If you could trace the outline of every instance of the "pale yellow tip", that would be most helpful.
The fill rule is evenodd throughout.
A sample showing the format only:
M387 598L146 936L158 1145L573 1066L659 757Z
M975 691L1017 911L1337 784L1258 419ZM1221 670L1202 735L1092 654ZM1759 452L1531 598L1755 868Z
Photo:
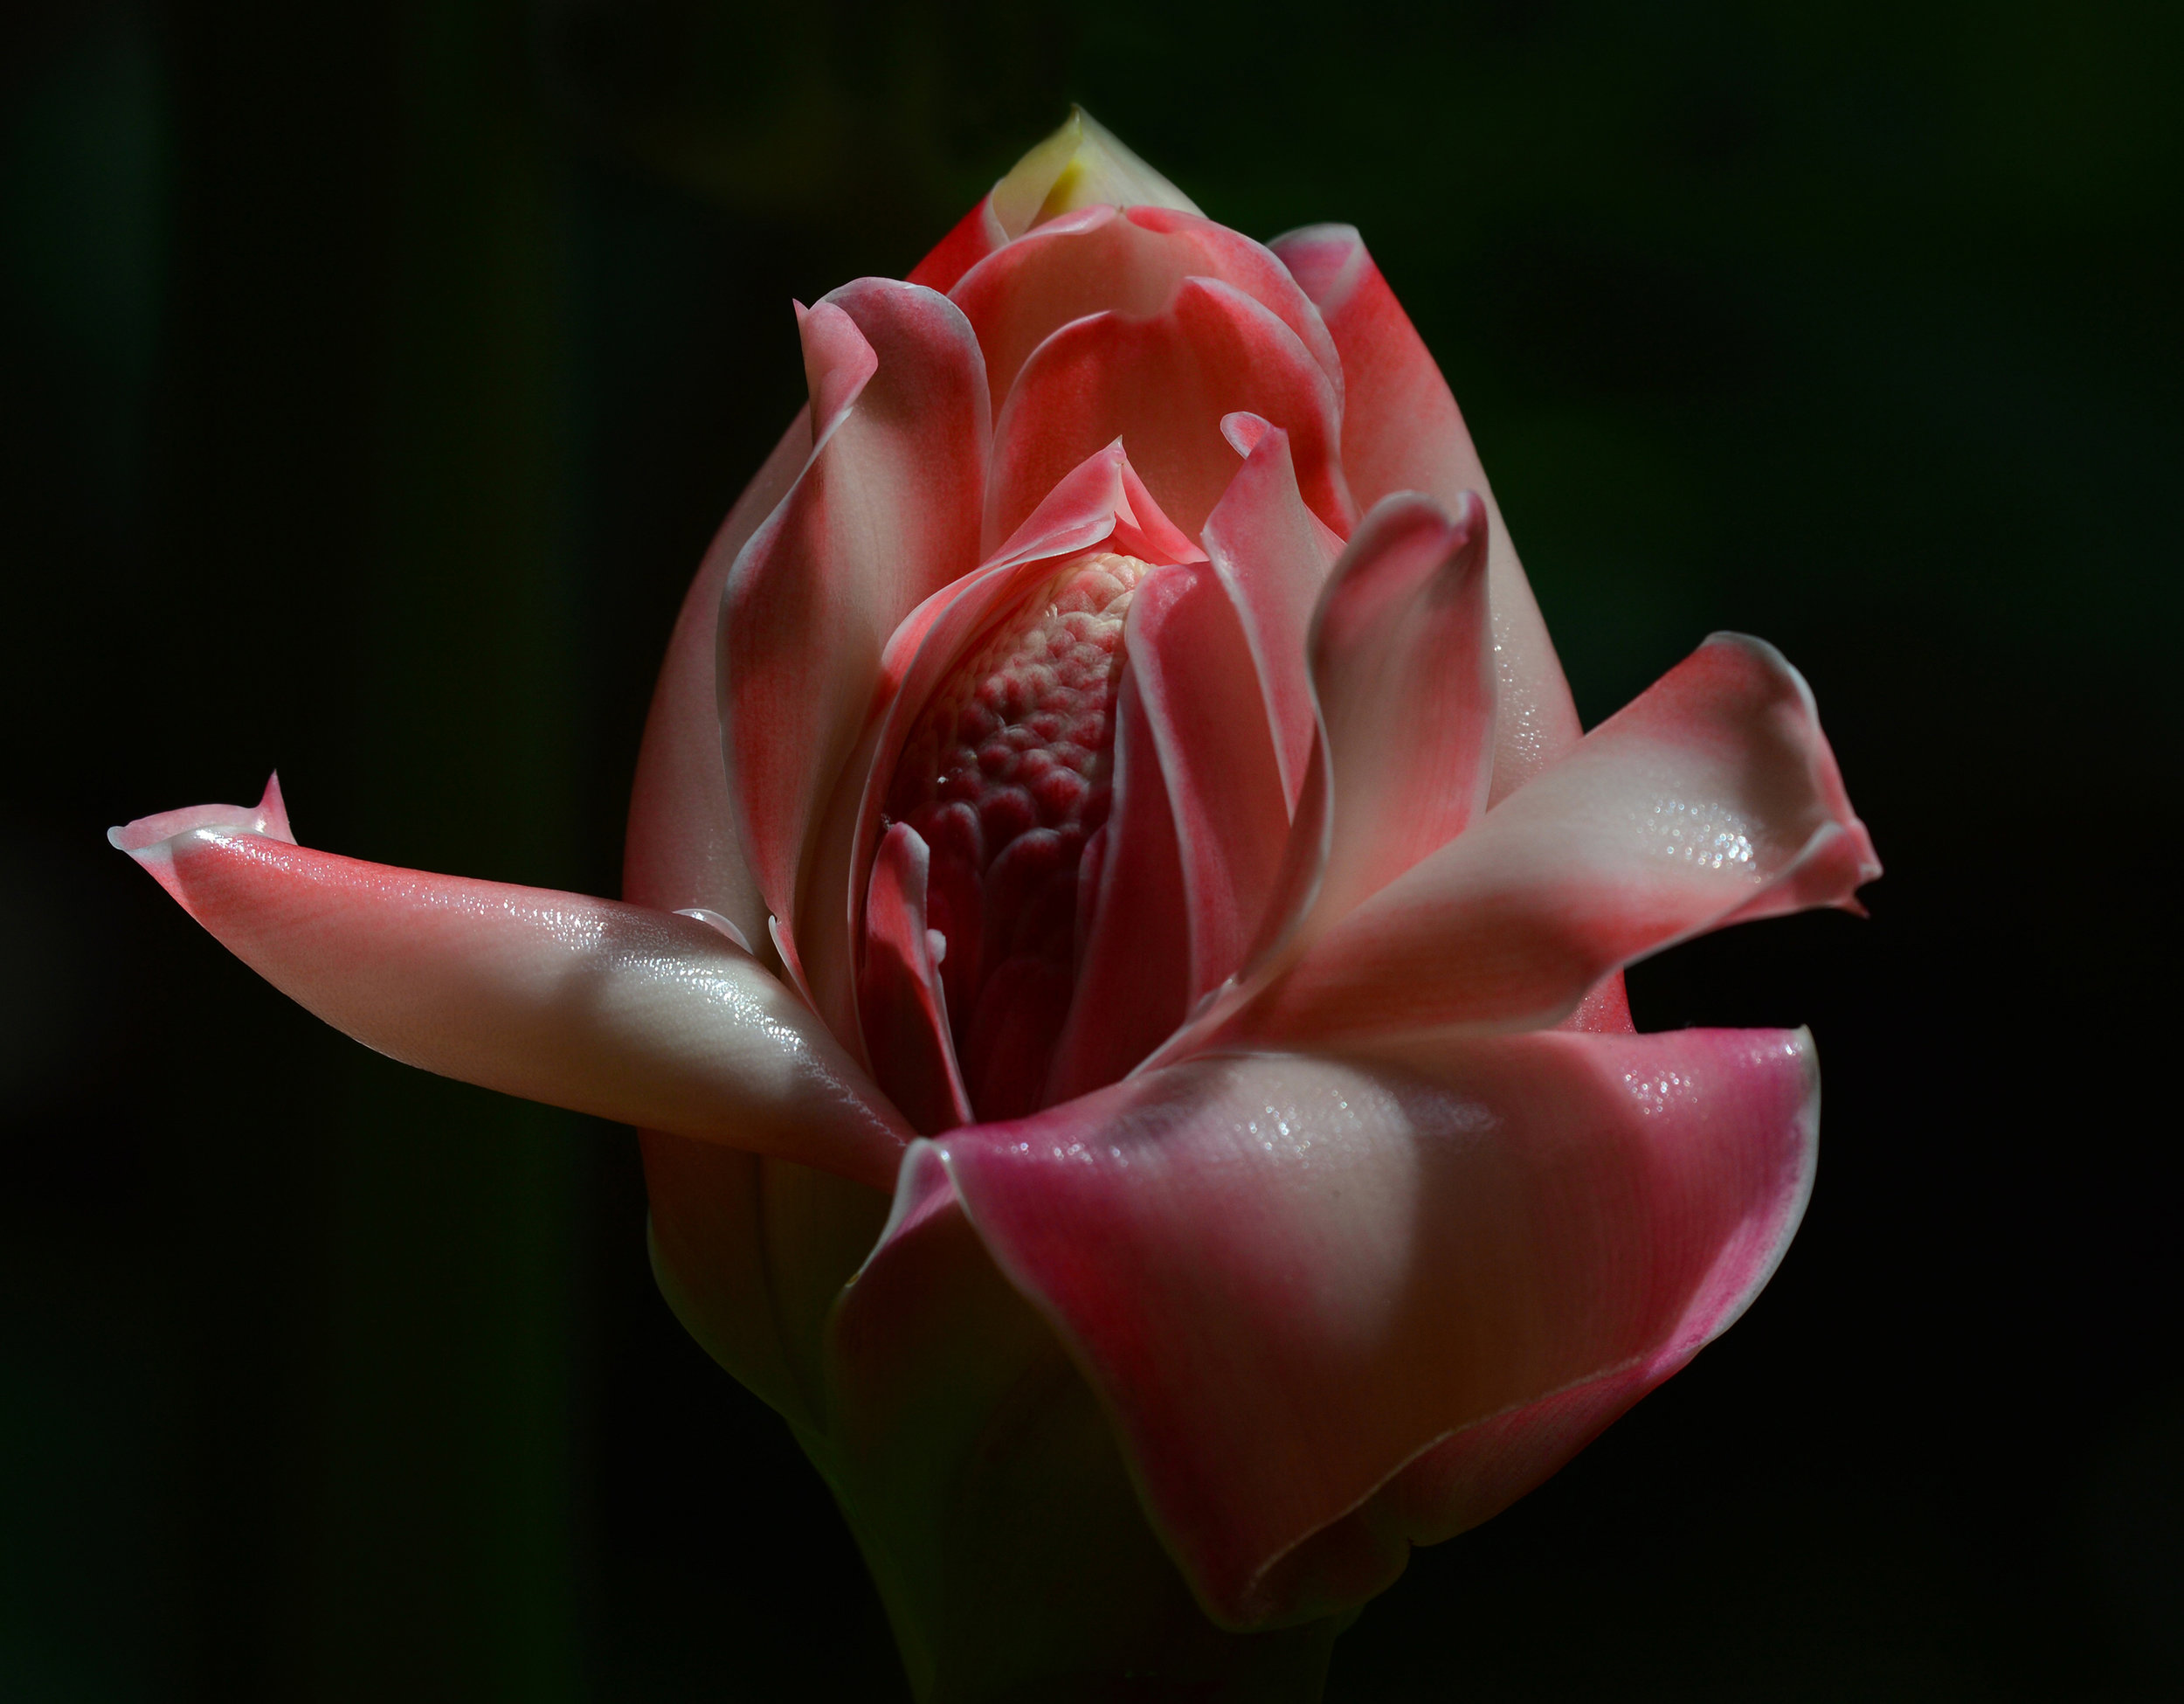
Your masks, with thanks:
M1079 107L1073 107L1070 115L1057 130L1031 149L993 189L991 207L1011 239L1047 220L1092 204L1152 205L1197 212L1200 210L1183 193Z

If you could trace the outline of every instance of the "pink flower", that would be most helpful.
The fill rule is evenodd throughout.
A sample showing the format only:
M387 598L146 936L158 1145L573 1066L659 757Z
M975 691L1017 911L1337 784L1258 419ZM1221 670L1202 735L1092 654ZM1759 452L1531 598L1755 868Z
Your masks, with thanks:
M296 845L280 799L165 814L114 834L206 928L278 986L367 1045L433 1070L644 1127L661 1285L707 1347L789 1417L858 1527L922 1687L970 1692L1059 1659L1009 1657L995 1605L1084 1597L1082 1666L1130 1613L1083 1533L1168 1579L1150 1529L1206 1613L1227 1629L1274 1629L1339 1615L1389 1583L1413 1544L1449 1537L1521 1496L1738 1317L1782 1256L1814 1174L1818 1078L1803 1031L1631 1032L1620 967L1704 930L1850 898L1878 870L1798 674L1761 641L1720 635L1586 736L1451 393L1353 230L1314 226L1262 246L1204 218L1171 186L1081 116L1024 160L905 282L859 279L797 314L812 398L715 540L678 622L643 747L622 904L370 865Z

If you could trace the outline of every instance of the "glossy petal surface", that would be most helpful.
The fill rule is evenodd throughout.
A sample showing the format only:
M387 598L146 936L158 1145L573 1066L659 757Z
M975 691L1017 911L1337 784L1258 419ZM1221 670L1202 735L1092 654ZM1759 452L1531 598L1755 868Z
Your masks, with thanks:
M1849 905L1857 885L1880 874L1870 840L1850 808L1805 683L1770 646L1738 636L1717 636L1481 821L1317 938L1302 959L1258 997L1242 1022L1254 1036L1304 1039L1427 1029L1516 1029L1551 1024L1571 1012L1592 985L1614 969L1685 938L1730 923L1822 904Z
M1399 1572L1406 1551L1401 1517L1367 1545L1366 1566L1302 1548L1366 1505L1406 1465L1453 1435L1608 1375L1662 1376L1734 1318L1780 1258L1808 1193L1816 1132L1815 1079L1805 1037L1774 1032L1688 1031L1641 1038L1551 1034L1437 1044L1367 1057L1215 1056L1143 1076L1020 1123L953 1132L940 1146L962 1201L1002 1267L1057 1325L1114 1414L1148 1509L1210 1612L1236 1627L1297 1620L1358 1599ZM1489 1436L1478 1460L1452 1468L1444 1511L1501 1468L1522 1482L1555 1452Z
M609 1119L778 1154L887 1188L908 1133L830 1035L765 971L717 930L695 919L587 897L433 875L352 860L240 829L203 826L147 843L142 831L117 830L121 842L190 914L254 970L324 1020L382 1053L444 1076Z

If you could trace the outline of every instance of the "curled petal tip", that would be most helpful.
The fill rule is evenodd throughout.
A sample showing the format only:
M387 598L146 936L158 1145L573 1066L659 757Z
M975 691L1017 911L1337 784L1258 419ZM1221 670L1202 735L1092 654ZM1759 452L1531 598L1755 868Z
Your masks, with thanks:
M716 911L703 907L680 908L674 914L691 918L707 925L723 935L745 953L754 953L754 949L743 932L733 921Z
M1239 410L1224 416L1220 424L1223 436L1238 454L1248 458L1268 432L1275 430L1263 417L1249 412Z
M1749 653L1770 670L1794 679L1809 698L1810 690L1801 674L1780 649L1764 638L1734 630L1723 629L1710 633L1702 642L1701 648L1724 648L1738 649Z
M587 897L445 876L350 860L218 823L189 828L137 855L190 916L270 982L337 1029L384 1055L436 1073L652 1130L790 1158L885 1189L909 1133L833 1039L778 981L706 921Z
M295 843L275 772L270 778L255 807L218 803L183 807L138 819L107 829L108 844L145 862L147 855L183 835L204 828L250 834L292 844Z
M1859 862L1856 885L1862 886L1882 876L1885 871L1863 821L1854 816L1847 823L1845 830L1855 837L1859 856Z
M889 1213L880 1234L859 1270L859 1278L886 1249L942 1210L956 1197L945 1146L922 1135L910 1141L903 1150L898 1164Z

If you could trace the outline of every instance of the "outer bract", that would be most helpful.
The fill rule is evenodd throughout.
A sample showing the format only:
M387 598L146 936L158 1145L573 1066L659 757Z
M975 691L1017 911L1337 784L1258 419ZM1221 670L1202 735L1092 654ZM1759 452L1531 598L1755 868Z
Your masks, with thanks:
M1401 1570L1411 1545L1448 1538L1518 1498L1739 1315L1783 1255L1814 1174L1818 1078L1804 1032L1631 1033L1620 967L1702 930L1851 897L1878 869L1797 673L1763 642L1717 635L1618 716L1585 735L1454 399L1353 230L1316 226L1262 246L1207 218L1082 114L999 184L906 282L863 278L798 312L812 399L727 520L690 590L659 682L632 806L624 904L387 869L298 847L279 799L167 814L114 833L195 917L278 986L366 1044L431 1070L642 1126L660 1285L694 1334L786 1419L834 1489L880 1583L921 1697L1317 1696L1331 1634Z

